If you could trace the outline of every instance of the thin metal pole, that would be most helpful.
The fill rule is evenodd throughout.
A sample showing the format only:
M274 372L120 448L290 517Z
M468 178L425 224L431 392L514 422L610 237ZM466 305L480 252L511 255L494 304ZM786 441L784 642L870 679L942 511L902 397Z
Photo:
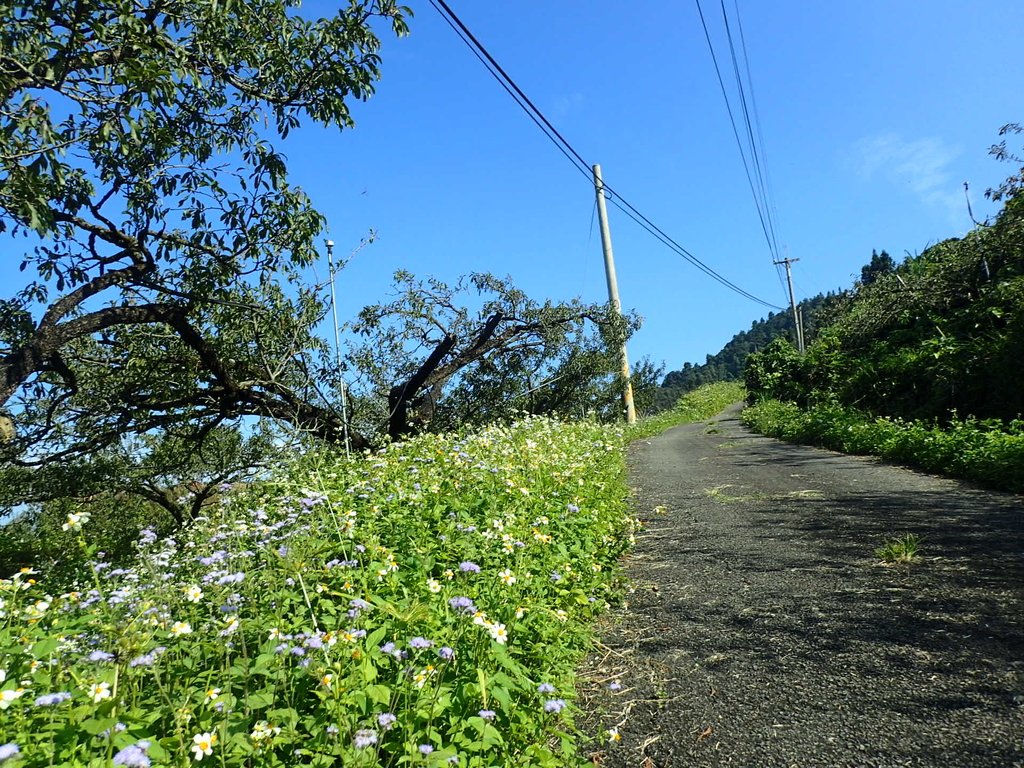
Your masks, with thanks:
M600 226L609 299L615 311L621 316L622 312L618 292L613 253L600 166L596 163L593 167L593 174ZM632 424L636 423L636 416L631 379L631 375L626 344L624 340L621 350L621 370L625 385L623 393L623 399L626 412L627 423Z
M340 339L335 286L335 271L333 261L333 241L327 239L325 242L329 264L331 295L331 300L334 328L335 358L339 376L342 406L344 443L347 458L351 452L348 419L347 387L341 371L340 350Z

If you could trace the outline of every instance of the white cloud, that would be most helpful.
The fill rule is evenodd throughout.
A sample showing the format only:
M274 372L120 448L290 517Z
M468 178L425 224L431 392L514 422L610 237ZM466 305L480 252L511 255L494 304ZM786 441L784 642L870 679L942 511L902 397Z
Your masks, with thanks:
M860 175L867 180L879 179L895 185L905 186L926 205L943 209L957 221L965 215L961 183L952 176L950 165L961 152L937 138L923 138L915 140L906 140L894 133L863 138L854 147Z

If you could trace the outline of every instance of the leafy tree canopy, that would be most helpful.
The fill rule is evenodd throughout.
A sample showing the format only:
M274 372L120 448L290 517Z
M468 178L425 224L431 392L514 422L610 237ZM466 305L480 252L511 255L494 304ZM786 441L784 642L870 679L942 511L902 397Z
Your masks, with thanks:
M310 20L301 16L292 0L21 1L0 3L5 23L0 31L0 228L29 278L28 285L0 304L0 429L7 460L31 464L58 458L69 460L115 445L123 436L160 430L198 438L245 414L272 415L329 437L341 427L318 384L311 324L323 310L314 292L283 288L313 257L323 221L303 192L288 183L284 159L271 142L298 127L302 118L343 129L352 125L348 102L369 97L381 70L375 20L385 20L397 34L405 34L408 11L390 0L351 0L332 17Z

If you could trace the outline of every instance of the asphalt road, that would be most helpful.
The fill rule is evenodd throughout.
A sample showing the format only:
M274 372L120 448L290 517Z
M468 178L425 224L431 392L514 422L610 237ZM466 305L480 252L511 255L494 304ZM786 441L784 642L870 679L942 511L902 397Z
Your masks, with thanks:
M962 484L865 459L779 442L751 434L739 424L737 405L709 422L679 427L632 447L629 469L637 513L647 522L628 565L632 593L607 621L600 649L588 658L581 698L586 729L598 735L616 726L622 741L593 748L595 764L636 768L730 766L1011 768L1024 765L1024 505L1019 497L976 490ZM909 532L922 536L921 561L909 567L883 567L873 552L889 538Z

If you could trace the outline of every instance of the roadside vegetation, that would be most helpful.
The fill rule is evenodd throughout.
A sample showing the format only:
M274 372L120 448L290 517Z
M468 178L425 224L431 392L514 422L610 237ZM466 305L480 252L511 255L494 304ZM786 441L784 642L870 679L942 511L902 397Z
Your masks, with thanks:
M627 428L626 433L628 440L639 439L655 435L671 427L712 417L729 405L743 401L745 396L745 389L740 382L718 382L704 385L681 396L673 408L641 420L635 425Z
M223 766L355 765L569 766L585 764L581 749L589 740L574 727L575 667L593 643L593 619L619 599L623 585L617 561L632 544L637 522L627 514L623 451L626 442L673 425L707 418L743 396L737 385L713 385L688 394L674 412L628 430L592 423L567 424L541 418L449 435L426 434L352 459L326 448L307 452L274 476L223 490L218 502L186 528L162 533L147 527L116 564L104 551L113 533L84 511L67 508L60 532L80 568L26 566L0 583L0 699L5 766L106 765L184 766L208 761Z
M745 376L750 406L743 417L754 429L784 439L823 445L840 451L875 455L932 472L952 475L1004 490L1024 491L1024 301L1024 169L987 195L1006 204L993 221L983 223L964 237L941 242L897 265L885 254L875 254L854 289L837 297L804 356L784 339L777 339L746 359ZM991 149L995 157L1024 164L1024 159L1007 150L1005 140ZM1024 134L1024 127L1012 123L1001 130L1004 137Z
M465 437L426 435L352 461L326 451L309 453L281 478L233 491L194 525L169 538L143 530L134 562L113 568L89 537L91 520L69 512L65 523L91 561L78 583L58 586L30 567L0 583L0 643L3 739L18 755L3 765L186 765L209 762L220 766L571 765L578 759L573 724L573 668L591 641L590 622L620 593L617 559L630 545L635 524L626 511L620 434L605 427L531 419L513 427L491 427Z

